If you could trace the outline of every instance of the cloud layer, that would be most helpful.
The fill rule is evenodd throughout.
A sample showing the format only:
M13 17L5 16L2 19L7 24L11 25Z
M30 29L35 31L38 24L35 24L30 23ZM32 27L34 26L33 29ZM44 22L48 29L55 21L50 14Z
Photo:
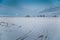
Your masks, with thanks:
M39 15L38 12L43 10L49 7L53 6L60 5L60 0L0 0L0 16L22 16L29 15L34 16Z

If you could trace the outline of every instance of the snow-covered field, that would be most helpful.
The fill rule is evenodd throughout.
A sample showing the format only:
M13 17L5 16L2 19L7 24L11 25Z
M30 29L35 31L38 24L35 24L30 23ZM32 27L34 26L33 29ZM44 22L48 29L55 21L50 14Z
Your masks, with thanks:
M36 18L32 17L33 18L29 17L0 17L0 40L60 40L60 17L55 17L57 18L53 17L44 17L46 18L40 17L34 17Z

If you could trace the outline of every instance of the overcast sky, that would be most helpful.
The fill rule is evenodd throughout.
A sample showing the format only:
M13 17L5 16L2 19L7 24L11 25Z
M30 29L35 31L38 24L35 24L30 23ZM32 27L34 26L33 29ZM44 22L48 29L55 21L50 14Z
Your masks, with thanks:
M29 15L33 16L40 15L37 13L43 10L52 6L55 6L60 4L60 0L0 0L0 16L22 16Z

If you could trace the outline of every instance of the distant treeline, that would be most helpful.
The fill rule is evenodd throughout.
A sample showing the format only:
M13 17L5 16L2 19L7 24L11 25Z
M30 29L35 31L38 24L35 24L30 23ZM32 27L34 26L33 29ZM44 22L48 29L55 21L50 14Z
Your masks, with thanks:
M59 17L56 15L51 16L49 15L50 16L43 15L33 16L27 15L24 17Z
M28 15L24 16L0 16L1 17L58 17L60 16L54 15L39 15L35 16Z

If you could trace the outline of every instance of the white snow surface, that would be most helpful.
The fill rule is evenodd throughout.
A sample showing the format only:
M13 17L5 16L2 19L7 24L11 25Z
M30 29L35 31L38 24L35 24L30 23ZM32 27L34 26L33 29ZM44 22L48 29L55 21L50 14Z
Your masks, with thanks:
M31 17L33 18L29 17L0 17L0 40L60 40L60 17L55 17L57 18L53 17L43 17L45 18L41 17ZM40 35L40 39L39 37Z

